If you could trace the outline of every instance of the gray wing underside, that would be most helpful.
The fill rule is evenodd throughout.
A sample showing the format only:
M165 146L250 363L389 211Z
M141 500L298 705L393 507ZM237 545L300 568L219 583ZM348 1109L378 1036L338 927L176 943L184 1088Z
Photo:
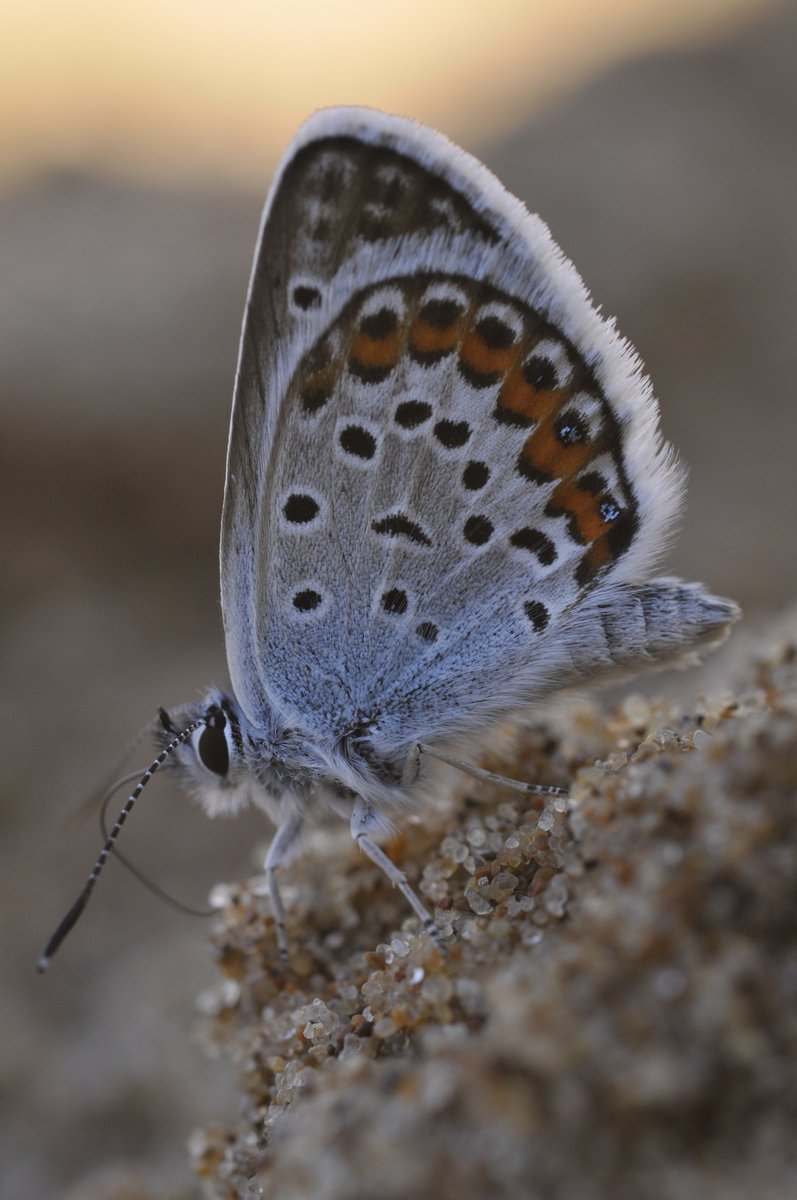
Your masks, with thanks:
M599 666L613 638L619 662L622 625L627 659L666 656L646 651L644 629L653 613L668 610L661 593L644 607L628 587L662 543L681 494L681 480L656 432L656 406L633 353L592 309L580 280L547 233L486 171L443 139L406 121L356 110L337 110L314 117L290 149L267 204L245 315L230 437L221 548L222 600L232 685L251 722L269 706L316 738L336 739L370 721L391 745L465 728L481 715L511 707ZM702 629L692 592L692 622L682 639L667 625L666 657L674 657Z
M245 310L230 432L221 543L221 592L229 665L236 694L253 723L266 702L283 699L281 681L267 669L274 647L266 645L263 626L274 614L265 611L275 531L269 528L269 483L277 454L277 431L288 422L282 406L293 374L302 357L339 312L357 277L369 275L368 260L383 257L385 247L435 232L474 232L478 238L496 239L484 221L471 215L468 205L403 154L397 170L390 170L406 123L375 129L369 115L341 109L338 119L314 120L289 150L266 203ZM404 200L389 222L377 223L379 190L390 189L397 177L405 189ZM290 446L282 438L279 449L290 454Z

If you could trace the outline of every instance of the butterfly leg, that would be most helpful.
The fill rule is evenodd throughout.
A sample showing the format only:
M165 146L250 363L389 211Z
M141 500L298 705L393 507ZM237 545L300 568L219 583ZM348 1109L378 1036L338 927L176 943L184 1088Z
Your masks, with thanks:
M404 874L372 838L369 831L381 829L384 824L371 805L362 799L358 799L353 810L351 821L351 832L361 849L374 864L380 868L390 881L404 896L419 919L423 927L437 947L445 953L445 948L434 920L417 894L410 885Z
M512 790L531 795L543 795L564 797L568 794L566 790L558 787L531 784L493 773L461 759L449 755L425 745L417 744L420 752L445 763L480 781L498 784Z
M422 748L420 743L414 743L411 747L403 766L400 784L403 787L408 787L415 783L419 777L422 752Z
M276 873L279 867L285 863L295 845L303 823L303 816L293 808L283 818L269 847L265 861L264 868L267 880L270 900L276 925L277 940L281 956L287 961L288 955L288 944L285 911L277 880Z

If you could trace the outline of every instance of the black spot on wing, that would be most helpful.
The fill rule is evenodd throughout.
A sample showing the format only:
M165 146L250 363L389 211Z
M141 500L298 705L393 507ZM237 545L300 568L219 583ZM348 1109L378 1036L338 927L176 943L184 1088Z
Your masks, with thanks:
M447 330L463 315L464 309L458 301L450 298L432 298L424 303L419 310L419 318L432 328L439 331Z
M293 597L292 603L297 610L301 612L308 612L314 610L321 604L322 598L318 592L312 589L306 589L296 593Z
M523 364L522 375L525 381L537 391L547 391L557 387L557 374L555 366L548 358L533 355Z
M557 556L556 547L550 538L541 531L533 528L523 527L511 535L510 544L514 547L529 551L537 557L541 565L547 566L553 563Z
M516 335L514 329L495 315L487 315L478 320L475 327L477 333L489 350L507 349L516 341Z
M406 613L408 606L408 598L406 592L398 588L394 588L386 591L382 596L382 606L385 612L392 615L400 615Z
M480 546L486 544L490 539L494 531L494 527L491 521L485 515L480 514L469 517L465 523L463 531L467 541L474 545Z
M470 461L465 468L463 472L462 479L464 485L467 490L475 491L483 488L489 480L490 472L486 463L479 461Z
M432 622L426 621L420 623L416 628L417 635L427 642L432 643L438 638L438 627Z
M535 632L543 632L549 623L550 617L549 611L540 601L530 600L524 603L524 610L526 615L533 625Z
M449 420L441 420L434 426L434 432L437 439L444 448L451 449L459 448L467 442L471 433L470 427L465 421L457 422Z
M395 414L395 420L397 424L406 429L414 429L427 421L432 415L432 407L428 403L420 401L405 401L398 405Z
M348 425L341 430L339 437L339 442L343 450L349 455L364 460L369 460L373 458L376 451L377 442L373 434L362 426L354 425Z
M580 489L587 492L592 495L599 495L607 488L607 482L603 475L596 471L591 471L578 477L577 484Z
M462 473L462 481L470 492L479 492L490 478L490 469L485 462L479 462L471 461Z
M400 512L391 514L380 520L374 520L371 527L374 532L382 536L395 537L404 537L418 545L432 546L431 540L420 525L410 519L406 514Z
M305 524L310 522L318 515L319 506L316 500L307 494L293 493L287 499L283 507L283 513L287 521L293 524Z
M370 338L381 340L395 331L398 324L398 315L395 310L388 307L384 307L378 311L362 317L359 323L359 331Z
M294 288L293 293L293 300L297 307L305 311L319 306L321 302L321 294L318 289L310 286L301 285Z

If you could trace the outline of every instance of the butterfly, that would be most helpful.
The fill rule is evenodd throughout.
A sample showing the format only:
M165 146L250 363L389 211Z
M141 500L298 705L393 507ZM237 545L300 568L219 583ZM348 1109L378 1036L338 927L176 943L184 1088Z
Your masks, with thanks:
M265 865L279 944L287 952L286 918L276 875L296 851L302 825L324 798L349 818L355 841L404 893L426 930L435 937L435 920L376 840L415 790L427 754L481 774L445 749L565 686L643 667L683 662L723 639L740 610L699 585L652 575L684 499L684 473L658 430L658 406L637 354L592 304L584 285L540 218L527 211L482 164L429 127L373 110L342 107L318 112L302 126L285 154L265 207L246 304L234 394L221 534L221 599L232 690L212 690L202 703L159 715L161 752L120 814L89 881L41 957L42 967L79 916L133 802L159 765L172 755L211 814L251 801L279 814Z

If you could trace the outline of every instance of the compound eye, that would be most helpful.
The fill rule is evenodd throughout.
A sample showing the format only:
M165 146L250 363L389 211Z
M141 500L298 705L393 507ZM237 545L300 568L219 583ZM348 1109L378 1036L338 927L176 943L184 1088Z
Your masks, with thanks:
M207 770L219 776L225 777L229 770L229 750L225 731L226 719L220 711L212 716L201 732L196 747L197 753L202 764Z

